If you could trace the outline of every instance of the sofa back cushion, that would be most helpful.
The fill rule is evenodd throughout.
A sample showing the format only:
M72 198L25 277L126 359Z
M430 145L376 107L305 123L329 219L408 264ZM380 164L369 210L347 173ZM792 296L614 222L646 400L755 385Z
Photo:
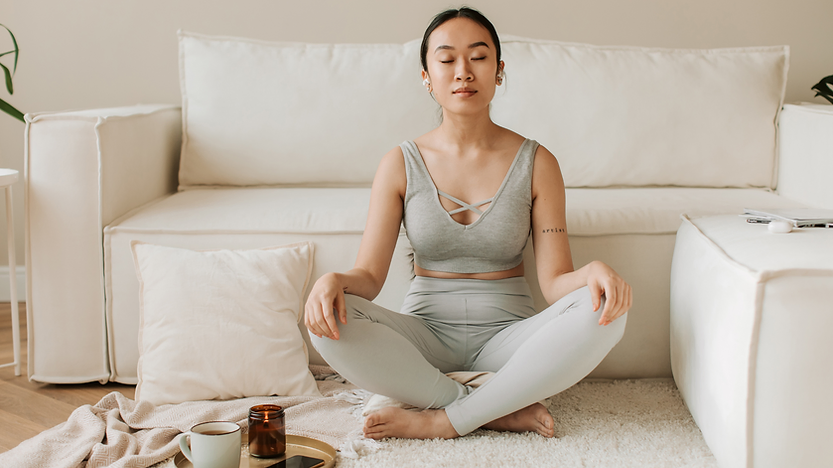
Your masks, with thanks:
M494 121L539 141L558 157L567 187L646 186L737 187L773 187L776 155L776 120L783 102L787 76L789 48L785 46L697 50L594 46L506 37L502 44L508 79L493 101L492 116Z
M788 64L788 47L687 50L591 46L504 36L503 49L508 79L491 104L494 121L542 143L559 158L567 187L647 186L772 187L776 152L776 120L783 100ZM381 156L404 140L416 138L438 124L438 107L421 85L417 40L402 44L318 44L280 43L180 33L180 60L183 103L183 141L179 188L219 185L248 186L369 186Z
M401 44L321 44L279 43L233 38L205 36L180 32L180 77L183 102L183 142L179 177L180 187L215 185L236 185L240 186L279 185L359 186L371 183L381 156L402 142L428 131L436 125L437 109L421 82L417 41Z

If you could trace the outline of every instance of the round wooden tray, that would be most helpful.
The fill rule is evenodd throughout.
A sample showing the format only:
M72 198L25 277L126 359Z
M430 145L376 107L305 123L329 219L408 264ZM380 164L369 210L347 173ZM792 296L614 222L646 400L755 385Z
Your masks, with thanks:
M336 450L328 444L318 440L301 436L287 435L286 453L280 457L265 459L253 457L248 454L248 448L245 434L243 437L244 441L241 447L241 455L240 468L266 468L287 458L296 455L303 455L311 457L319 458L325 461L324 468L331 468L335 466ZM174 461L176 467L181 468L193 468L192 463L181 452L175 456Z

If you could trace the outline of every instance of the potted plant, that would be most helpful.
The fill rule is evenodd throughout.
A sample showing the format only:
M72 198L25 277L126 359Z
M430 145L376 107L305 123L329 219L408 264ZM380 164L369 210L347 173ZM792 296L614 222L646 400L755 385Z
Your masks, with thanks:
M821 96L832 104L833 104L833 74L824 78L818 83L810 89L816 90L818 92L814 96Z
M12 77L16 71L19 49L15 38L12 32L4 25L0 24L10 35L14 46L13 50L0 53L0 57L14 53L14 64L11 71L10 69L1 63L0 64L4 73L6 88L9 94L13 94L14 89L13 88ZM0 110L23 122L24 120L24 114L4 100L0 99Z

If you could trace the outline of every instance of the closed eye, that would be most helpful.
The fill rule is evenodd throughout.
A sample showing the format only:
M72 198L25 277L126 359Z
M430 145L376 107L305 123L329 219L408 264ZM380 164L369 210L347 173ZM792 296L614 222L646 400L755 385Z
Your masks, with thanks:
M483 56L485 57L480 57L472 58L472 60L484 60L488 57Z

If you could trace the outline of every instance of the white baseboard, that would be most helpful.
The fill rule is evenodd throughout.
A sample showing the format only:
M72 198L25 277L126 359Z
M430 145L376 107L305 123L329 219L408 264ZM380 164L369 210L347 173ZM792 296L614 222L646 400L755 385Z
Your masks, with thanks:
M0 302L10 302L10 268L7 266L0 266ZM18 302L26 302L26 290L25 279L26 275L24 266L16 266L17 292L17 298Z

